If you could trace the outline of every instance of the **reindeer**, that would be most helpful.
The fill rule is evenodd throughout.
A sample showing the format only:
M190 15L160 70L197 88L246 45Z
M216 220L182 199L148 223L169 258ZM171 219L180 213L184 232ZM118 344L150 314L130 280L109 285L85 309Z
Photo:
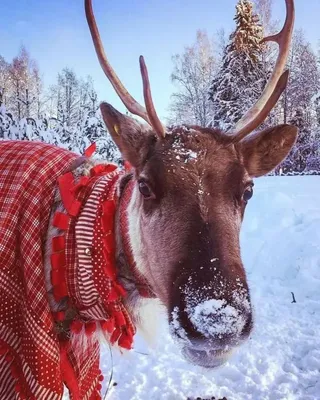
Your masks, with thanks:
M207 368L214 368L222 365L236 348L248 338L253 328L253 318L249 289L240 253L239 234L246 206L253 194L253 179L267 174L286 158L296 139L298 129L289 125L280 125L253 133L265 119L277 102L287 83L289 71L284 71L294 24L294 0L286 0L287 17L282 32L263 40L279 43L279 53L273 73L259 101L244 115L231 132L193 126L165 127L158 118L152 99L147 67L141 55L140 61L145 107L141 106L127 91L111 66L105 54L93 12L91 0L85 0L85 11L97 56L103 70L127 109L144 120L145 124L119 112L106 102L100 106L105 124L127 163L125 173L109 163L94 162L88 157L80 157L70 152L41 143L2 142L0 165L0 233L0 261L8 275L0 274L0 284L6 296L0 301L0 355L7 363L1 361L0 397L11 398L14 389L23 398L60 399L62 382L68 387L73 399L100 399L99 343L97 333L102 332L110 342L125 348L131 348L135 327L152 324L144 315L144 306L158 301L165 307L172 336L186 359L192 363ZM10 243L14 229L20 233Z

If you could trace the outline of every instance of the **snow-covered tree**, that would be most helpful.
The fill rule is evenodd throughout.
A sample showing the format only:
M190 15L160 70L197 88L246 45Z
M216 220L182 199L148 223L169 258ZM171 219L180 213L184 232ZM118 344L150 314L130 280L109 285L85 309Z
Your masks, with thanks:
M82 139L83 137L82 146L83 150L88 147L92 143L96 143L97 147L97 154L108 160L112 160L118 163L121 161L121 155L118 149L115 145L111 137L107 131L104 123L101 116L100 111L97 112L91 111L87 113L82 130Z
M299 173L299 174L306 173L320 173L320 138L312 130L312 125L308 119L306 119L306 115L304 108L298 108L295 113L294 117L289 122L299 128L299 133L296 144L289 155L279 168L278 166L277 172L281 171L282 174Z
M74 71L68 68L65 68L58 74L57 83L50 88L49 98L47 104L49 115L53 116L68 127L74 127L87 115L89 111L96 112L98 107L98 101L97 94L95 90L92 78L89 76L85 79L79 78Z
M170 122L175 124L184 123L189 123L206 127L212 118L211 107L208 97L208 92L210 85L215 73L216 63L214 55L213 46L206 33L202 31L198 31L195 43L191 46L185 48L183 53L173 56L174 70L171 76L172 81L178 89L172 96L172 100L170 108L171 115Z
M79 154L84 154L85 150L94 142L97 146L97 150L94 156L110 161L122 164L121 155L119 151L105 127L101 117L100 111L95 112L93 111L87 112L83 117L75 126L68 126L60 121L56 118L43 118L38 120L31 118L24 118L20 120L14 119L12 115L6 111L5 105L0 106L0 140L21 140L40 141L59 146L75 152Z
M320 171L320 157L319 148L320 144L319 129L320 81L320 73L316 55L313 50L310 44L305 38L303 31L299 30L294 33L291 51L288 62L288 67L290 70L290 79L286 90L279 102L278 107L282 109L282 114L278 116L278 123L291 123L295 125L299 128L299 132L297 142L289 156L279 168L285 173L292 172L299 173L313 170Z
M246 0L239 0L236 9L236 29L230 36L229 42L225 50L220 71L213 80L209 93L210 99L212 102L213 118L211 126L226 130L235 125L249 107L252 106L260 95L266 82L266 75L264 71L264 66L262 62L262 53L263 45L260 43L263 36L263 30L259 22L259 17L253 12L253 4Z
M271 35L278 30L278 23L273 19L272 12L272 6L274 1L272 0L253 0L254 5L255 7L255 11L258 16L262 26L263 26L265 36L266 35Z
M56 96L57 106L57 117L61 122L67 126L71 126L75 124L79 117L78 112L80 105L80 99L79 93L80 87L79 80L76 75L74 71L68 68L64 68L61 73L58 74L57 84L54 88Z
M306 40L303 31L301 29L295 33L292 48L291 55L289 60L290 76L290 83L286 92L288 99L287 103L289 116L293 116L298 108L303 108L305 115L305 119L309 124L313 124L313 117L312 102L314 97L320 90L320 73L317 61L317 57L312 48L310 43Z
M5 87L5 104L10 110L19 120L24 117L29 117L36 116L37 102L41 94L39 90L41 86L41 81L37 64L31 57L29 53L24 46L22 46L17 56L8 64L7 73L7 81Z
M8 68L9 66L5 59L0 55L0 108L5 101L5 97L7 93L8 85Z

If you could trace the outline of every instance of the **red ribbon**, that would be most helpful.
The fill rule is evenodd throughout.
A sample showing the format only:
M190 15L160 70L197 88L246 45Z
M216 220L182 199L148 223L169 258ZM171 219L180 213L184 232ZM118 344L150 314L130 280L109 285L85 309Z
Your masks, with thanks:
M53 226L58 228L62 230L67 230L69 225L70 217L66 214L60 212L56 212L53 219Z
M89 158L95 153L96 149L96 144L95 142L93 143L85 150L84 155Z
M75 198L75 189L74 191L75 186L74 177L71 171L63 175L58 179L61 197L64 206L69 215L73 216L77 216L80 210L81 206L81 202Z

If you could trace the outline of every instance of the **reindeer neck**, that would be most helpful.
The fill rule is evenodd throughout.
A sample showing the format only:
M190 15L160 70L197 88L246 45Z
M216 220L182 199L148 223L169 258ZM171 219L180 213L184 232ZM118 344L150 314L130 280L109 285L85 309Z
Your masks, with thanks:
M117 209L115 220L116 257L116 263L119 279L128 292L132 292L137 290L140 296L151 298L155 297L147 282L138 269L132 253L130 241L128 207L132 199L135 182L132 174L128 174L121 179L119 185L119 192L120 192Z

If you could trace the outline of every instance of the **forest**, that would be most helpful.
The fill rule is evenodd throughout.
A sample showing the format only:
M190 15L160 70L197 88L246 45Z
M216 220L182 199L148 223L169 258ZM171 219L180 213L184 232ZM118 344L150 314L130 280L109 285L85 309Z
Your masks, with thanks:
M235 8L234 29L230 35L220 29L212 39L203 29L198 31L194 42L182 49L181 53L172 56L172 70L171 79L176 89L171 96L171 102L168 106L167 124L171 125L190 124L219 129L226 131L232 128L246 111L259 97L272 71L278 51L277 45L264 42L263 38L279 30L280 23L272 18L272 0L239 0ZM44 88L42 76L36 61L23 45L12 60L6 60L0 55L0 139L39 140L67 148L82 154L92 141L97 144L97 155L119 163L121 157L102 121L99 110L99 100L91 76L79 77L74 70L66 67L58 73L55 84ZM296 26L287 67L291 71L287 88L278 103L261 128L278 124L288 123L296 125L299 129L298 141L288 158L272 174L292 175L299 174L320 174L319 148L320 132L320 53L308 41L302 29Z

